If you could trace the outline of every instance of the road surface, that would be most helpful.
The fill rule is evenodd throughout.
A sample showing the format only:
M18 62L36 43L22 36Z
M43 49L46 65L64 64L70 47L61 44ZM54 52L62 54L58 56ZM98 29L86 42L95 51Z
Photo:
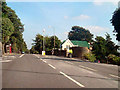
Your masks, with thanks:
M23 54L21 55L5 56L4 55L3 60L0 61L2 64L2 69L1 67L2 73L2 87L5 88L118 88L118 79L120 78L118 75L118 66L114 65L100 64L96 63L92 63L80 60L66 58L62 57L52 56L43 56L35 54Z

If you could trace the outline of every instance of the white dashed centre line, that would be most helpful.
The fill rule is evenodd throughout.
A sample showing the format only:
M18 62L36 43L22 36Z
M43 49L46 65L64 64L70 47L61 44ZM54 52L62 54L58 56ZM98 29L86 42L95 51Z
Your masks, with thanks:
M53 65L49 64L48 65L54 69L56 69Z
M71 77L60 71L60 73L75 83L79 86L82 87L86 87L77 81L71 78Z
M88 69L93 71L97 71L97 70L87 67L80 65L79 64L80 67Z
M109 75L113 77L120 78L120 77L115 75L109 74Z
M19 58L23 57L24 55L23 53Z

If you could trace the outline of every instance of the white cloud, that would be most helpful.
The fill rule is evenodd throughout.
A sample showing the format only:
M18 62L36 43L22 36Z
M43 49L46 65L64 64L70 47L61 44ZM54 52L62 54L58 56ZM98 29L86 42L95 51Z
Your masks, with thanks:
M64 19L68 19L68 16L64 16Z
M116 6L118 6L118 4L119 0L94 0L93 3L94 5L98 6L103 5L105 2L109 2Z
M95 34L99 34L105 32L109 32L110 30L110 29L106 27L96 26L85 26L86 29L90 30L91 33Z
M96 5L99 6L103 4L103 2L95 2L97 1L93 2L95 6Z
M90 19L90 16L86 15L82 15L74 17L71 19L76 20L86 20Z

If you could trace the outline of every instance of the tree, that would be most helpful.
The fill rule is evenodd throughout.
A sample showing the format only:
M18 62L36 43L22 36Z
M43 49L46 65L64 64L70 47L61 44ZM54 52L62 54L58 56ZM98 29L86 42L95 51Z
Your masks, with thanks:
M110 20L112 24L114 27L114 31L113 32L117 33L116 36L117 37L116 40L120 41L120 8L118 8L114 13L112 19Z
M72 31L70 31L68 37L70 40L74 40L85 41L91 42L93 36L90 32L90 31L85 29L85 28L77 26L73 26L72 29Z
M39 34L37 34L35 38L36 39L32 41L34 41L33 46L34 44L34 49L40 53L41 53L42 49L43 41L43 36Z
M100 36L98 36L94 39L96 40L93 45L93 52L96 56L96 58L102 61L103 63L104 61L103 60L105 59L106 53L106 45L105 47L106 43L106 42L104 38Z
M12 26L13 28L15 29L9 32L12 34L8 35L7 35L6 39L8 40L2 40L5 41L7 42L5 43L12 44L12 51L16 53L17 52L21 52L27 50L27 46L25 42L24 43L23 35L24 34L22 34L24 30L24 26L21 22L20 19L16 14L14 10L13 10L9 7L8 7L6 2L2 2L2 17L4 22L2 23L5 23L5 21L10 23L6 25L8 26L5 26L6 28L10 28ZM3 24L2 29L3 30L1 31L6 32L9 30L4 30L4 26ZM3 41L2 43L4 44ZM2 39L4 39L3 37ZM11 22L11 25L10 24Z
M106 64L107 60L107 56L110 54L114 54L117 55L118 53L117 54L117 49L118 47L113 43L115 42L112 42L109 34L107 33L106 35L106 39L102 38L104 37L98 36L96 37L94 43L93 44L93 48L92 52L95 54L96 58L102 62L105 62Z
M35 38L35 40L32 40L35 42L32 44L33 46L30 51L32 53L36 53L37 52L41 53L42 49L43 51L43 36L39 34L37 34ZM47 35L45 38L44 36L44 40L45 50L48 51L52 50L54 47L54 36L48 37ZM56 49L60 47L61 41L57 38L59 37L55 36L55 47Z
M55 48L60 48L61 41L59 40L57 36L55 36ZM48 48L53 49L54 47L54 36L51 36L50 39L50 47Z
M2 18L2 40L3 48L3 52L4 54L4 49L5 45L9 40L10 37L14 31L14 27L12 23L9 18Z

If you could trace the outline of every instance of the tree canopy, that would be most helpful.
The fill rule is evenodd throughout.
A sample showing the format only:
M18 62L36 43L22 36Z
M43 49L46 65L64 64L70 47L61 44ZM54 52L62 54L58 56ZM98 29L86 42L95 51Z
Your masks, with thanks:
M78 26L73 26L72 29L73 30L69 32L68 38L71 40L85 41L91 42L93 36L90 32L90 31L85 29L85 28Z
M23 52L24 50L24 53L27 49L27 46L23 38L23 34L22 34L24 30L24 25L22 24L20 19L17 15L14 10L13 10L9 7L8 7L6 2L2 2L2 33L3 37L2 38L2 42L4 45L5 48L6 44L12 44L12 50L14 53Z
M43 49L43 40L43 36L39 34L38 33L33 41L35 43L31 44L33 45L30 51L32 53L41 53ZM54 36L48 37L47 35L45 38L44 36L44 40L45 50L48 51L52 50L54 47ZM60 48L61 41L59 40L57 36L55 36L55 48Z
M112 18L111 21L111 22L114 27L114 32L117 33L116 36L117 37L116 40L120 41L120 8L118 8L114 13Z
M98 60L101 60L101 62L106 62L106 57L110 54L112 54L117 55L118 53L117 54L117 49L118 47L113 43L115 42L112 42L109 34L107 32L106 37L106 39L102 38L104 37L98 36L96 37L94 42L93 45L93 50L92 51L95 55Z

